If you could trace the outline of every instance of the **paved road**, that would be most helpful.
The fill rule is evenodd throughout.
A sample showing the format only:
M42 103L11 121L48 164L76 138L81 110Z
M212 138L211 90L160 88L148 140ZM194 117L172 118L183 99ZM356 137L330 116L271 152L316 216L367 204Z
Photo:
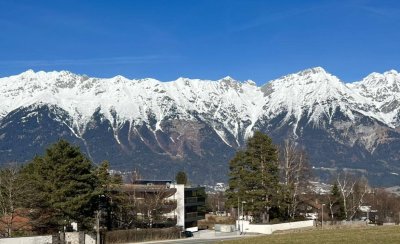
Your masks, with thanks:
M216 233L213 231L201 231L196 233L195 233L194 237L187 238L183 239L171 240L158 241L150 242L144 242L147 244L179 244L190 244L194 243L195 244L205 244L216 243L223 240L228 240L245 238L254 236L256 235L237 235L239 234L235 232L233 233Z
M168 244L193 244L206 244L217 243L217 242L225 240L240 239L240 237L230 237L232 238L227 238L209 239L205 239L189 238L181 240L175 240L164 242L146 242L146 244L148 243L151 244L161 244L159 243Z

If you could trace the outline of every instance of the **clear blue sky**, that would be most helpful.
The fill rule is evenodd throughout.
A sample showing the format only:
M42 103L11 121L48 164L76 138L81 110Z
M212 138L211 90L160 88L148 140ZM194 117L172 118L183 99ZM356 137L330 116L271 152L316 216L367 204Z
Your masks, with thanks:
M153 1L149 0L135 1L67 0L63 1L19 0L0 0L0 77L19 73L28 69L39 70L69 70L76 73L100 77L110 77L119 74L131 78L151 77L165 81L180 77L218 79L228 75L240 80L252 79L260 84L283 75L310 67L321 66L345 81L358 80L373 71L381 72L391 69L400 70L400 1L368 1L358 0L306 1L294 0L290 1L212 0Z

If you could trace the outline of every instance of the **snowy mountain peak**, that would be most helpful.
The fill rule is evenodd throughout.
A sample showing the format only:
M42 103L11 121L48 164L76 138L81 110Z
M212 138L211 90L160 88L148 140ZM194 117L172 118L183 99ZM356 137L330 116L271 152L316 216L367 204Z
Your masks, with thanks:
M240 91L242 88L242 84L241 82L236 80L229 76L227 76L223 78L219 80L218 79L218 83L222 85L225 89L231 89L231 88L237 91Z
M257 86L256 82L255 82L252 80L247 80L243 83L246 84L253 86Z
M31 69L29 69L19 74L19 76L29 76L35 74L35 71Z
M392 84L400 84L399 74L393 70L381 74L373 73L357 84L345 84L336 77L330 74L320 67L314 67L273 80L260 88L252 81L240 82L228 76L216 81L182 78L168 82L163 82L153 79L130 80L122 76L117 76L106 79L92 78L75 74L68 71L36 72L29 70L16 76L0 78L0 94L2 102L0 106L0 117L4 116L12 110L36 104L47 104L56 105L68 112L80 128L84 128L95 112L100 110L109 121L115 121L116 128L127 120L138 124L156 120L158 125L166 118L176 117L188 119L194 119L193 114L201 114L201 118L209 120L211 127L221 130L222 126L237 137L239 128L244 128L247 136L260 118L276 116L284 111L288 119L294 118L299 121L304 114L313 122L318 123L323 116L331 118L335 111L341 111L352 119L352 110L366 114L386 123L392 125L396 115L384 116L379 113L397 113L398 103L391 102L400 96L399 90L400 86L374 85L379 83ZM220 136L224 137L220 130Z
M227 76L219 80L226 80L231 81L235 81L235 79L229 76Z
M35 72L34 70L30 69L26 71L14 76L3 78L1 79L10 79L14 81L19 83L24 82L25 84L23 85L28 85L34 83L39 86L43 85L56 84L60 84L64 83L68 81L69 83L74 80L79 81L83 76L82 76L72 73L69 71L61 70L63 71L52 71L48 72L42 71Z
M339 79L335 76L334 76L329 73L324 69L321 67L314 67L316 68L312 68L301 71L297 73L296 74L296 75L305 77L307 79L311 79L315 81L333 80L337 81L335 80L339 81Z
M327 73L326 70L321 67L312 67L314 68L309 68L299 72L297 73L302 74L311 74L309 73L315 74L320 73L325 74Z
M145 170L154 169L156 173L163 174L169 170L177 172L185 162L195 175L209 168L211 173L222 172L223 165L256 129L267 133L278 142L288 138L297 138L321 165L336 168L349 162L359 168L360 163L384 162L388 170L397 169L400 134L400 81L398 72L393 69L382 74L373 73L360 82L346 84L320 67L316 67L281 77L259 88L253 81L240 82L228 76L218 80L207 80L180 78L174 81L162 82L155 79L130 79L120 76L103 79L74 74L68 71L36 72L29 70L21 74L0 79L0 156L7 161L31 149L32 155L59 138L66 138L81 144L95 163L106 159L131 168L133 162ZM16 159L25 161L32 156L25 156Z
M217 81L227 84L230 84L235 86L239 84L240 82L229 76L227 76L223 78Z
M328 86L345 86L337 77L327 73L324 69L320 67L315 68L307 69L296 73L287 75L275 80L271 81L271 83L275 83L275 86L295 87L300 86L314 86L316 85L320 87L319 89L323 86L327 87Z
M363 81L355 82L352 84L348 84L348 87L358 94L367 99L367 103L377 109L373 116L377 118L386 124L391 127L398 127L400 124L400 78L400 74L394 70L389 71L382 73L384 74L373 72L362 80Z
M392 69L383 73L385 74L383 75L398 75L399 74L397 70Z
M275 139L297 138L312 154L315 161L332 168L341 167L342 162L352 162L358 169L360 160L369 160L373 166L377 162L388 162L397 163L400 137L400 76L397 71L391 70L381 74L373 73L359 82L346 84L320 67L316 67L284 76L259 87L252 81L240 82L229 76L218 80L206 80L182 78L173 81L163 82L153 79L129 79L119 76L104 79L75 74L68 71L36 72L29 70L21 74L0 79L0 157L15 160L13 155L21 155L30 148L33 155L58 138L65 137L83 143L89 156L98 161L106 159L125 165L132 161L145 169L153 169L162 174L173 167L180 167L184 161L197 173L202 168L219 175L222 163L257 130L267 133ZM394 153L387 156L389 150Z
M382 87L380 86L396 86L400 85L400 74L395 70L391 70L383 73L384 74L374 72L369 75L359 82L355 82L354 85L357 86L363 86L368 87L375 90L376 86Z
M111 78L111 80L114 80L116 82L127 82L131 81L127 78L121 75L118 75Z
M297 73L288 75L272 81L261 89L268 98L266 107L267 109L266 114L271 118L277 117L280 114L285 114L284 122L290 121L294 125L292 133L296 136L299 122L302 118L307 118L307 123L311 123L317 126L325 126L326 122L330 124L338 111L352 121L354 117L353 111L370 115L368 100L352 90L336 77L326 72L323 68L318 67L301 71ZM375 118L380 116L374 114Z

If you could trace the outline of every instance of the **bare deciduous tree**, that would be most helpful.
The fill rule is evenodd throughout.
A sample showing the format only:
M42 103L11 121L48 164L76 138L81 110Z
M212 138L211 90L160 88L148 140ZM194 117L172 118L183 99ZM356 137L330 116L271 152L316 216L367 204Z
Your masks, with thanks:
M225 205L226 197L225 197L223 192L214 192L216 193L212 193L208 194L207 199L207 203L208 207L212 212L225 211Z
M326 202L328 202L329 214L331 218L331 221L335 220L334 219L334 206L336 202L336 201L335 197L336 198L333 194L331 195L332 194L327 194L326 196L328 201Z
M371 207L371 210L377 211L374 216L375 217L371 220L375 220L379 223L388 222L395 222L399 223L400 219L400 207L399 203L400 199L400 196L389 192L384 189L372 189L370 193L366 195L365 200Z
M112 200L115 208L113 217L117 224L118 228L128 229L134 226L137 219L138 207L138 203L137 199L135 195L135 190L125 189L122 188L119 192L114 195Z
M24 226L16 226L14 223L17 216L17 208L21 207L24 198L24 194L26 191L26 186L23 181L20 177L19 172L19 167L15 164L11 164L6 167L0 170L0 215L0 220L6 229L6 235L11 238L13 230L18 230Z
M281 148L280 164L282 175L283 181L289 204L287 209L289 217L294 218L296 213L299 202L299 195L306 192L309 184L310 174L310 169L307 157L305 152L297 147L294 142L289 140L285 140L283 145Z
M366 195L370 190L367 179L363 177L358 179L357 179L354 185L351 198L351 204L349 210L350 211L349 215L349 219L353 219L356 214L362 205L364 205L364 199Z
M342 196L345 215L346 220L351 220L355 215L364 202L364 196L368 193L369 189L368 183L365 178L357 178L345 172L337 175L337 184L339 188L340 192Z
M348 219L348 210L349 206L348 205L349 197L351 196L355 183L355 181L351 179L351 177L346 173L342 174L338 174L337 177L337 182L340 192L342 196L344 209L345 214L345 218Z
M151 228L155 221L163 221L165 218L164 214L171 212L172 210L176 208L176 201L171 199L172 200L166 199L175 193L176 189L174 188L169 188L166 186L161 186L157 185L152 187L146 187L142 193L143 197L138 203L138 210L144 218L142 219L148 222L147 223Z

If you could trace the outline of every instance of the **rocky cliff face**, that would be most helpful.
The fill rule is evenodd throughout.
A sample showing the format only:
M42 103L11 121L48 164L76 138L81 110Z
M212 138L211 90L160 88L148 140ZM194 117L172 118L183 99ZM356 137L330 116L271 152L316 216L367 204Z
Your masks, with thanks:
M180 78L176 81L162 82L152 79L130 80L120 76L108 79L91 78L66 72L38 72L28 71L18 75L0 79L0 162L18 161L22 162L30 159L59 138L64 138L78 145L95 162L109 160L113 168L123 170L138 169L145 177L172 178L177 170L186 170L195 183L210 183L226 179L228 161L237 149L244 145L246 138L258 129L269 134L278 145L285 138L294 138L308 153L316 174L323 176L328 172L344 168L363 173L374 182L396 184L400 170L399 158L400 122L400 75L394 70L381 74L373 73L359 82L344 83L321 68L317 67L279 78L259 87L252 81L240 82L228 77L215 81Z

